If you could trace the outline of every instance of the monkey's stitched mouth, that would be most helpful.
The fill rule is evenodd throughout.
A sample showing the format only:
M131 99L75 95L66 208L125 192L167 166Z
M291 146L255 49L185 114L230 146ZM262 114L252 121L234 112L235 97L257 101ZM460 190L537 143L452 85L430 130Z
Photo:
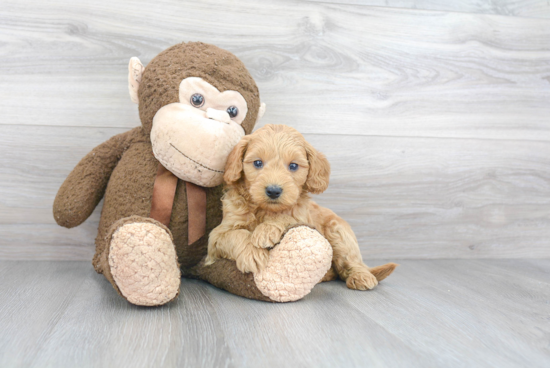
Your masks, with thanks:
M170 146L173 148L186 158L196 164L210 171L223 174L224 172L225 171L216 170L208 167L193 159L186 155L182 152L176 147L171 143L170 142Z

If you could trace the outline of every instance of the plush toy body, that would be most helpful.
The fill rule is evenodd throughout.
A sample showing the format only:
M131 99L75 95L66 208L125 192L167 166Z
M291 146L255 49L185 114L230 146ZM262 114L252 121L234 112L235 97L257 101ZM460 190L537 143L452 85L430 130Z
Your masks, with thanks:
M105 275L119 293L132 303L140 305L161 305L175 298L179 291L181 272L185 275L197 275L197 266L206 253L208 233L221 221L222 213L220 204L222 176L227 155L242 136L251 132L264 107L260 102L257 86L241 61L232 54L214 46L201 43L182 43L163 51L144 68L137 58L132 58L129 67L129 87L132 100L138 104L142 126L114 137L97 147L81 160L62 185L56 197L53 210L55 219L61 226L72 228L86 220L103 197L105 198L96 241L96 252L93 262L96 271ZM224 280L231 274L233 292L242 294L239 288L251 277L234 271L234 265L229 264L225 267L203 271L201 277L216 283L217 278ZM210 270L217 274L211 277Z
M209 266L205 262L208 235L222 220L221 201L223 176L228 155L243 136L250 133L266 107L260 101L257 86L241 61L232 54L214 46L201 43L182 43L163 51L144 68L137 58L131 58L129 66L129 87L131 100L139 104L141 126L112 138L95 148L79 162L60 188L54 202L54 217L59 225L71 228L85 221L104 196L104 202L96 242L96 252L93 262L96 271L103 274L118 293L133 304L148 306L162 305L176 298L180 289L181 275L205 280L216 286L245 297L268 301L283 301L272 292L294 285L307 293L326 271L330 262L331 249L321 242L312 242L312 233L291 231L281 240L279 250L266 262L277 270L296 269L298 259L286 257L284 250L291 249L295 255L306 255L315 248L322 262L310 263L306 272L285 275L284 288L274 280L262 283L256 283L253 273L242 273L232 260L222 259Z
M54 208L55 217L62 226L75 227L87 218L104 194L104 203L96 239L96 253L93 260L94 268L111 282L117 291L136 305L159 305L169 301L175 297L179 289L180 275L177 262L184 270L194 266L203 258L207 235L188 245L188 203L186 182L178 179L169 224L164 225L150 217L154 187L159 163L153 154L149 138L140 126L128 132L115 136L92 150L73 170L59 191ZM221 186L204 189L206 193L206 234L220 222L221 216L219 203L222 192ZM131 284L139 290L127 290L123 294L125 284ZM116 232L119 240L115 247L110 247ZM113 271L109 263L110 251L118 251L111 255L111 264L118 269ZM130 263L121 258L125 254L134 258ZM129 251L141 254L143 258L139 259ZM152 275L159 276L159 279L150 279ZM156 289L156 294L151 294L150 289ZM141 290L146 291L147 296L141 295ZM114 278L118 276L118 284Z

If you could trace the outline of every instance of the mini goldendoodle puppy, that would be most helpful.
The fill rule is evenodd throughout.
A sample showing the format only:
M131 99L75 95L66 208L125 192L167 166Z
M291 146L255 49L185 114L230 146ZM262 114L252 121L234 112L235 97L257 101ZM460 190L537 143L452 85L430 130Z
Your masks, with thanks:
M397 265L392 263L370 269L363 262L357 240L349 224L330 210L317 205L307 193L319 194L327 189L330 175L330 165L325 156L313 148L296 129L282 125L267 125L254 133L243 138L229 155L224 176L227 187L223 200L223 222L210 233L206 264L212 264L218 257L235 260L238 269L244 273L261 271L267 264L269 257L269 249L275 246L289 227L298 224L306 224L312 226L324 236L333 248L332 267L321 281L327 281L339 278L345 281L350 289L364 290L371 289L392 272Z

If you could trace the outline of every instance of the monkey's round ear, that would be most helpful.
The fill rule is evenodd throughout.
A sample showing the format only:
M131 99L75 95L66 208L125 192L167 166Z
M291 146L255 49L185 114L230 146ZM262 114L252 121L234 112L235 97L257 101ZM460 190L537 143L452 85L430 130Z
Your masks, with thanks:
M128 79L128 83L129 91L132 102L139 104L138 93L139 85L141 81L142 75L145 68L137 57L131 57L128 67L129 72Z
M235 183L241 178L243 169L243 161L246 150L248 146L249 140L249 136L244 136L239 142L233 149L229 155L226 163L224 177L223 177L225 182L230 185Z
M258 124L259 120L262 118L265 113L266 108L266 104L265 103L261 103L258 111L257 118L255 124L255 125Z
M255 121L254 125L258 124L258 121L264 116L265 112L265 103L262 102L260 105L260 108L258 110L258 117L256 119L256 123Z
M265 113L266 109L266 104L262 102L260 105L258 113L258 117L257 118L258 120L262 118Z

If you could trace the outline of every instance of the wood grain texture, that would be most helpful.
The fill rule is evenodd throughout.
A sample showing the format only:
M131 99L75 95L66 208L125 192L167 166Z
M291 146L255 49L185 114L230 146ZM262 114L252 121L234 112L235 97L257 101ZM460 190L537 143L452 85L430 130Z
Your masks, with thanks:
M14 124L115 127L127 127L136 125L136 107L129 100L126 77L129 57L138 56L145 63L166 47L182 41L197 40L216 44L233 52L242 59L258 82L262 97L269 108L263 123L286 123L308 133L550 140L547 116L550 112L550 20L346 5L293 1L233 2L230 7L219 1L189 2L162 1L157 3L136 0L130 8L125 2L99 1L34 3L31 10L26 3L7 1L0 11L4 29L0 71L0 124Z
M90 274L82 264L77 262L0 262L0 320L0 367L26 367L30 366L38 353L38 347L42 346L49 338L52 331L57 323L62 319L67 308L79 290L83 282Z
M393 258L483 258L550 257L548 242L550 235L550 143L533 141L377 137L306 134L306 139L329 158L333 172L328 191L314 198L318 203L332 209L351 224L358 237L365 259ZM0 201L0 230L3 234L0 259L41 259L90 260L92 255L101 205L88 220L78 228L68 230L55 225L51 208L57 190L74 165L93 147L125 129L98 128L5 126L6 136L0 136L0 186L7 195Z
M101 367L112 366L153 367L278 367L283 366L310 367L363 367L367 366L432 367L545 367L550 358L548 314L550 310L550 260L458 260L410 261L404 261L394 274L373 291L363 292L348 290L343 282L336 281L319 285L300 302L285 304L273 304L249 300L229 294L200 281L183 280L180 296L175 302L161 308L145 308L132 306L119 297L107 281L95 273L88 262L0 262L0 275L4 281L0 286L0 361L1 367Z
M550 219L550 206L549 143L542 142L415 138L328 136L311 135L306 137L316 147L327 154L334 170L328 191L316 198L319 203L332 209L351 224L358 237L364 256L368 258L460 258L479 257L486 258L549 257Z
M317 200L349 221L357 233L366 259L399 258L548 257L550 184L548 170L550 151L550 20L483 14L461 13L311 2L298 0L221 2L134 1L131 5L116 1L42 2L9 0L0 7L0 251L0 259L90 260L101 207L82 226L68 231L54 224L50 210L56 191L75 164L96 145L139 124L137 106L130 102L127 89L127 62L131 56L139 56L144 63L175 42L194 40L214 43L233 52L243 60L258 83L267 111L262 123L288 124L302 131L313 144L328 155L333 167L331 188ZM519 1L492 3L501 13L535 8L543 3ZM465 12L471 11L466 0L452 4ZM486 9L488 2L475 2Z
M307 1L327 3L361 5L424 10L431 10L457 12L488 14L511 16L543 18L550 19L550 2L543 0L455 0L451 1L445 0L307 0Z
M548 261L518 261L514 260L498 261L472 261L438 260L434 261L403 261L398 279L392 281L391 287L384 289L382 298L375 300L369 308L365 308L361 295L345 293L344 289L338 288L338 297L343 298L388 330L395 331L395 335L402 340L411 342L411 347L422 355L427 354L438 360L436 366L500 366L504 367L545 366L549 360L548 334L550 329L547 319L550 308L548 304L548 277L544 281L530 277L532 267L548 267ZM410 284L403 285L403 277L410 277Z

